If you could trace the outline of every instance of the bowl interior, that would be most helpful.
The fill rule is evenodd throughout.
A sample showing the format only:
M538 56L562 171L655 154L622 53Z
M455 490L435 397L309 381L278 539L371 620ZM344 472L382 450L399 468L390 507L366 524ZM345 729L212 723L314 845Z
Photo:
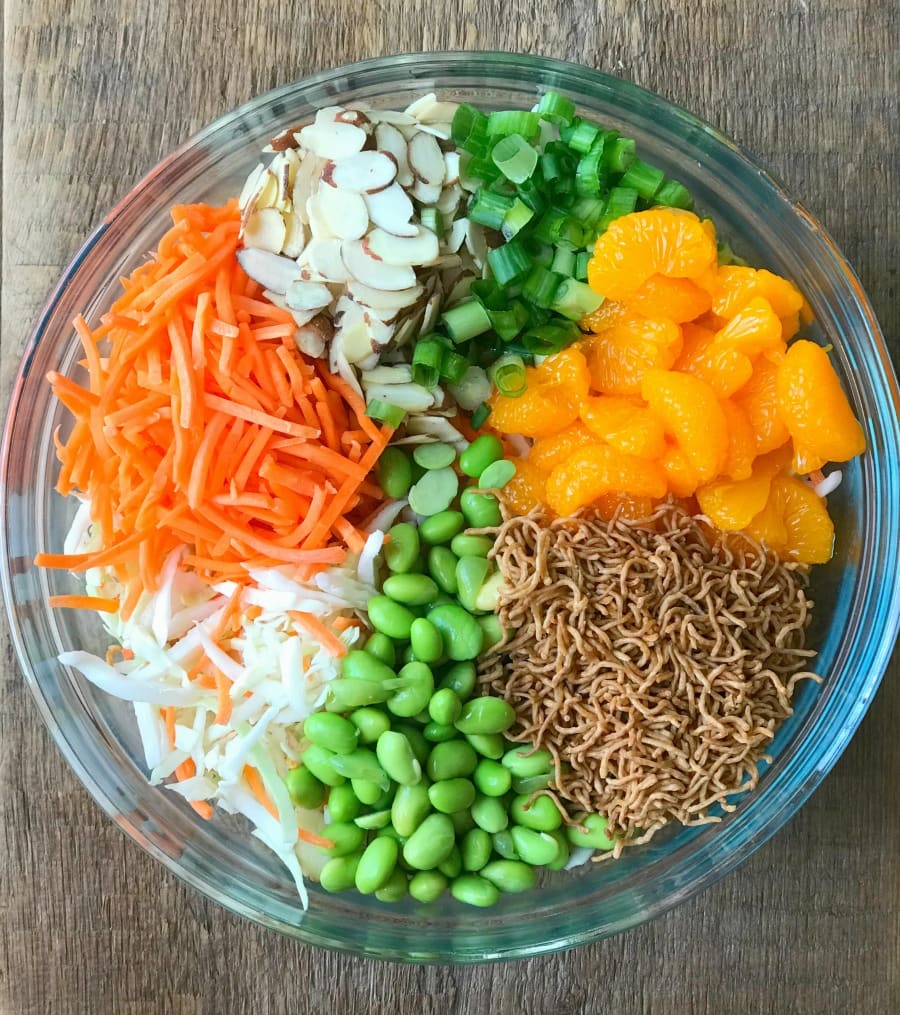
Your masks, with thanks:
M5 550L4 590L19 656L45 718L70 763L98 801L132 837L195 887L239 913L312 942L388 958L476 961L556 949L616 932L656 914L729 870L792 814L835 761L864 713L886 663L897 624L897 589L877 576L897 574L897 388L873 316L856 281L819 227L733 146L687 114L633 86L571 65L500 54L448 54L379 60L310 78L262 97L212 125L167 160L118 205L74 261L45 311L23 364L8 420L4 452ZM35 570L30 561L38 550L59 549L74 508L54 493L53 431L68 424L42 377L52 368L78 377L79 348L68 323L78 311L95 321L116 295L117 280L138 265L166 229L170 204L219 200L237 193L268 138L326 103L364 102L397 109L428 90L486 107L528 107L549 87L573 97L580 111L636 139L641 156L685 183L740 256L792 279L805 292L816 317L809 336L834 345L833 359L867 432L870 452L844 469L844 482L828 500L838 531L836 558L814 572L816 669L827 678L821 688L806 683L797 695L795 714L780 729L759 789L716 825L669 831L617 861L546 876L538 892L504 897L494 909L478 912L454 903L384 905L357 895L329 896L313 887L309 911L303 912L286 872L236 818L201 822L173 793L149 787L131 707L104 695L57 664L56 653L75 646L103 654L107 645L95 617L46 609L47 595L76 589L71 576Z

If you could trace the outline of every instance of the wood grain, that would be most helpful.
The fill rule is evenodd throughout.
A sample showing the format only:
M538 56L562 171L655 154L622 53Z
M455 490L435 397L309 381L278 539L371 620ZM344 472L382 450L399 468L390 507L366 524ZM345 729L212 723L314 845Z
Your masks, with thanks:
M105 210L172 147L210 119L261 91L323 67L381 53L448 48L496 48L548 54L603 68L645 85L713 122L759 156L823 220L858 270L897 356L900 331L900 159L896 137L900 80L900 16L894 0L774 0L766 5L724 1L557 0L538 5L517 0L375 0L356 3L208 0L6 0L4 18L2 391L7 394L24 341L56 277ZM0 744L2 912L0 1006L4 1012L167 1013L471 1013L888 1013L900 1010L900 670L897 657L860 731L828 780L791 824L726 881L650 925L593 947L523 963L473 968L414 968L349 958L297 945L238 920L191 893L119 833L65 768L26 694L4 631L0 696Z

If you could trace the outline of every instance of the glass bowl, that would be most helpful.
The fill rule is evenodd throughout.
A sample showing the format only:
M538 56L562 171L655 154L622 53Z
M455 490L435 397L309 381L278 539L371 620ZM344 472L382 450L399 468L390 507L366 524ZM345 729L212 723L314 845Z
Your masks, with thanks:
M520 55L466 52L381 58L326 72L270 92L214 122L171 155L120 201L81 249L53 293L26 350L14 389L3 444L2 588L19 660L45 721L70 765L97 801L131 837L188 884L237 913L309 943L380 957L416 961L468 962L531 955L597 940L652 918L727 873L776 831L803 804L845 748L873 697L893 646L900 614L900 502L898 390L878 324L856 277L824 230L735 145L688 113L629 83L571 64ZM133 715L127 705L104 695L56 662L59 651L80 646L103 653L105 645L94 616L47 609L48 594L74 590L70 576L32 567L35 552L59 548L73 508L53 492L56 473L52 431L65 420L43 377L51 369L77 375L80 350L69 323L78 311L95 321L111 302L120 277L130 272L159 241L173 203L222 200L236 193L269 137L327 104L361 101L397 109L432 88L449 98L495 107L530 107L544 89L560 90L584 112L636 139L642 156L684 182L733 247L750 262L786 275L802 289L815 311L814 338L834 344L833 359L865 430L869 451L844 469L844 482L829 500L838 534L834 561L815 570L813 593L818 605L813 635L823 686L804 685L792 718L781 727L759 787L719 824L668 832L619 860L548 876L535 892L505 897L492 910L474 910L451 901L388 906L354 893L330 897L313 886L309 910L304 913L285 870L234 818L203 822L174 794L148 786Z

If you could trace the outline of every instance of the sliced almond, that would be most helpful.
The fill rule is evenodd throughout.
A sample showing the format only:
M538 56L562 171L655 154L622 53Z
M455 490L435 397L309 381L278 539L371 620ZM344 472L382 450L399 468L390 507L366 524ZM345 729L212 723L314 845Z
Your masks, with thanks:
M317 122L304 128L299 135L300 144L315 154L326 159L337 160L347 158L361 151L366 141L367 136L364 130L352 124L333 122L320 122L317 116Z
M317 208L327 226L329 233L342 239L358 239L364 235L369 226L369 215L366 203L361 194L327 185L323 183L314 196Z
M453 102L437 100L435 93L429 93L407 108L407 112L413 114L421 124L451 123L459 105Z
M263 296L273 304L289 312L299 328L304 327L315 315L317 311L313 310L302 311L294 310L288 306L283 295L274 292L268 289L263 289Z
M445 234L442 240L441 247L442 252L447 253L457 253L467 237L468 219L462 218L453 222L450 228Z
M332 124L337 118L337 117L345 111L344 107L339 105L321 107L316 113L315 120L315 124Z
M266 168L262 163L259 163L250 174L245 182L239 197L239 206L243 211L250 199L257 191L265 176Z
M283 296L288 287L299 275L299 269L296 261L262 249L245 247L237 251L237 258L242 268L249 277L266 288Z
M439 245L436 235L423 227L419 227L415 236L402 237L378 228L373 229L367 237L368 250L388 265L426 265L439 256Z
M465 243L475 262L478 267L481 269L486 262L487 252L487 244L483 227L468 220L467 225L466 239Z
M442 302L442 293L436 292L431 295L426 303L420 325L420 329L424 333L432 332L437 324L438 318L440 314Z
M281 251L286 257L297 258L302 252L307 241L306 229L297 211L293 211L285 216L285 224L286 230L285 237Z
M308 199L306 203L306 211L311 233L314 238L325 238L334 237L336 233L332 231L330 219L325 215L322 194L326 187L321 185Z
M396 182L403 186L408 186L412 184L413 178L407 159L407 141L403 134L393 125L389 123L379 123L375 130L375 139L378 149L391 154L397 162Z
M304 277L303 270L304 266L310 269L312 276L308 281L323 281L341 283L349 280L350 275L342 257L342 243L346 242L334 237L322 237L314 236L308 243L299 260L301 270L299 274L302 279Z
M306 208L308 199L316 189L326 161L310 152L304 156L295 172L292 194L292 205L304 224L309 224L309 219Z
M436 138L429 134L420 131L412 137L408 144L408 159L410 167L417 180L430 186L439 186L443 183L445 176L445 164L443 154Z
M435 207L439 210L446 220L451 220L455 217L462 199L463 193L462 188L457 183L447 186L445 185L435 203Z
M335 317L337 324L335 330L335 341L339 342L343 355L350 364L357 363L369 357L373 352L371 331L365 315L361 308L343 297L338 303L338 310Z
M331 182L338 188L361 193L378 191L386 187L394 180L398 168L396 159L389 154L378 151L362 151L338 162L331 173Z
M296 135L302 130L305 125L305 123L286 128L270 140L268 147L275 152L279 152L296 148L298 144Z
M354 125L364 130L367 134L371 133L373 126L372 122L363 110L350 107L346 107L334 117L335 121L341 123L345 123Z
M318 310L329 305L332 301L332 293L324 284L313 282L295 281L286 289L285 300L289 308L302 311L309 310Z
M428 184L418 179L417 178L410 191L411 195L421 204L427 206L435 205L441 194L441 188L439 184Z
M417 232L417 226L410 221L414 212L413 205L405 190L396 182L385 188L364 196L369 216L375 225L397 236L414 236Z
M251 214L245 224L243 237L245 246L271 252L277 254L281 252L286 236L286 226L281 212L275 208L263 208Z
M407 112L402 112L394 110L376 109L370 109L366 108L365 112L369 120L377 124L384 123L388 123L397 126L416 126L416 118Z
M333 337L334 329L331 319L325 313L317 313L309 321L295 331L294 338L301 351L315 358L322 357L328 344Z
M408 412L419 413L427 411L434 405L434 399L431 392L423 386L413 383L406 384L375 384L366 388L367 401L379 400L391 403Z
M460 153L456 151L443 152L445 167L445 175L443 183L444 187L459 183L460 167Z
M367 247L364 240L342 241L341 256L350 274L359 281L373 288L391 291L396 291L410 288L416 283L415 270L409 265L392 265L386 263L373 254Z
M385 321L384 313L394 314L403 309L414 304L424 291L420 285L416 285L408 289L388 292L370 287L356 280L351 280L347 286L347 291L354 301L371 310Z
M378 366L370 370L365 371L361 376L361 380L364 387L374 384L389 384L408 383L412 381L412 368L404 363L391 366Z
M420 131L430 134L442 140L446 141L450 139L451 135L451 123L424 123L420 121L419 126Z

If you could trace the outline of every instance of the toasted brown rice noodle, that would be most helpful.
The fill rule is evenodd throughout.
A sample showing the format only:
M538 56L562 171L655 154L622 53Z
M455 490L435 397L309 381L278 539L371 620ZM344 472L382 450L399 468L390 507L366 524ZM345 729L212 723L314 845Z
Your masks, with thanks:
M804 645L813 604L806 594L807 568L781 560L746 535L722 535L705 520L670 502L661 505L649 519L637 522L618 517L608 522L590 513L552 520L537 513L507 518L497 530L493 556L507 583L499 605L499 622L514 635L482 660L480 678L484 689L504 698L514 707L518 721L507 736L550 750L556 773L548 793L562 810L605 814L616 838L615 857L628 845L645 842L671 820L694 826L720 820L711 809L734 810L728 796L755 788L759 778L758 764L783 720L792 714L791 697L798 680L820 678L804 668L815 653Z

